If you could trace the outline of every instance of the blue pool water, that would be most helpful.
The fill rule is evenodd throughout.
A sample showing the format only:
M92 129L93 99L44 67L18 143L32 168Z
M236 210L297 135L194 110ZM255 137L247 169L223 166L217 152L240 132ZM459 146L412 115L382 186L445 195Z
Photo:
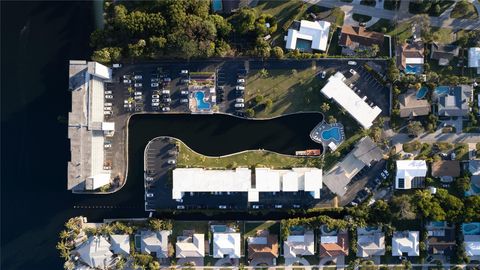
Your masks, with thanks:
M222 10L223 6L222 4L222 0L213 0L212 3L213 11L216 12Z
M327 130L322 131L321 134L322 139L326 141L327 140L333 139L338 142L339 141L341 140L340 128L336 127L333 127Z
M434 227L438 227L443 228L445 226L445 222L443 221L432 221L431 223L430 221L430 226Z
M462 226L462 230L465 236L466 235L475 235L480 234L480 222L475 222L473 223L463 223Z
M299 39L297 39L296 46L297 49L301 51L307 51L311 50L311 48L312 42L307 40Z
M290 231L293 232L300 232L304 231L304 227L302 226L292 226L291 228L290 226Z
M422 71L423 70L422 65L406 65L405 72L407 74L420 74Z
M195 98L197 102L197 109L200 110L209 110L210 108L210 103L204 101L205 94L204 93L204 92L199 91L195 93Z
M428 88L426 87L421 87L418 91L416 95L416 98L419 99L423 99L426 95L428 91Z
M372 226L370 227L366 227L365 230L368 231L374 231L378 229L378 227Z
M448 86L439 86L434 89L436 90L434 90L437 95L447 95L449 93L450 89L450 87Z
M212 225L212 228L214 232L226 232L227 228L225 225Z

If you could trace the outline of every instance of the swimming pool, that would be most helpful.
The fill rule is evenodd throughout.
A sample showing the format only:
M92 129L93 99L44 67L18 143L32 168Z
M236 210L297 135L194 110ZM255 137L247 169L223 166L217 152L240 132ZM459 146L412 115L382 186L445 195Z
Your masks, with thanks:
M405 72L407 74L420 74L422 71L423 70L422 65L406 65Z
M416 98L419 99L423 99L426 95L428 91L428 88L424 86L425 87L421 87L418 91L416 95Z
M310 51L311 49L312 42L307 40L299 39L297 39L296 46L297 49L301 51Z
M430 221L430 226L433 227L437 227L442 228L446 226L446 222L444 221L432 221L431 223Z
M365 231L370 232L370 231L374 231L378 230L378 227L374 226L369 226L371 227L367 227L366 226Z
M195 93L195 98L197 102L197 109L200 110L209 110L210 108L210 103L204 101L205 93L200 91L196 92Z
M434 91L438 95L447 95L449 93L450 89L450 87L448 86L437 86Z
M322 131L321 134L322 139L326 141L332 139L333 139L338 142L339 141L341 140L341 135L340 128L338 127L332 127L332 128Z
M213 0L212 3L212 7L214 12L216 12L221 11L223 7L222 2L222 0Z
M475 222L471 223L463 223L462 226L462 230L464 235L475 235L480 234L480 222Z

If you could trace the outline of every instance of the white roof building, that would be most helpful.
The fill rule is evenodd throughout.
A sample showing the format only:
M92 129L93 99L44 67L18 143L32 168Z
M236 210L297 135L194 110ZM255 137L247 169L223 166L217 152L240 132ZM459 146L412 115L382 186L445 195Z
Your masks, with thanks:
M205 241L204 234L194 234L191 236L181 236L177 237L176 248L176 258L199 257L205 257Z
M157 232L151 231L141 231L141 238L140 249L142 253L146 253L150 254L155 253L158 258L166 258L169 256L168 251L168 238L171 234L171 231L162 230Z
M293 24L293 28L288 29L288 33L285 37L286 45L286 49L297 49L297 40L299 39L309 41L311 41L311 49L323 51L326 51L328 42L329 34L331 23L326 21L312 21L302 20L299 22L295 21Z
M480 235L464 235L464 241L465 249L467 256L480 256Z
M477 68L477 74L480 74L480 47L471 47L473 48L469 48L468 55L468 67L473 68Z
M423 160L397 160L396 162L397 170L395 180L395 189L410 189L413 187L415 187L414 180L426 177L427 171L427 163Z
M213 233L213 258L223 258L226 256L229 258L241 258L241 238L240 233Z
M110 243L102 236L91 236L83 243L78 247L76 251L78 252L81 261L93 268L106 269L111 265L113 253L110 250Z
M361 257L364 258L372 256L380 256L385 254L385 234L379 229L373 231L369 231L364 228L357 228L357 257Z
M68 190L93 190L110 183L111 171L104 169L104 149L105 135L114 133L114 123L104 122L104 82L111 79L111 70L108 68L98 63L72 60L69 67L69 88L72 93L72 109L68 117L68 136L70 143L71 160L68 164Z
M248 202L259 202L259 192L292 192L305 191L310 192L315 199L319 199L322 186L322 170L317 168L293 168L290 170L275 170L267 168L255 168L255 185L252 184L252 179L251 170L246 168L238 168L235 170L207 170L199 168L178 168L173 170L173 178L172 199L178 199L182 198L185 192L248 192Z
M128 255L130 252L130 236L128 235L110 235L111 246L111 250L112 250L114 254L121 255Z
M372 107L361 98L345 83L345 77L340 71L331 76L328 80L327 84L320 90L327 98L332 99L332 98L344 109L361 125L366 129L370 128L372 126L373 122L381 112L382 110L377 106Z
M307 231L302 235L290 235L284 243L283 248L285 258L294 258L298 256L314 255L315 251L315 246L314 235L313 231Z
M420 256L419 247L419 231L404 231L402 232L394 232L392 239L392 256L403 256L404 253L406 253L410 256Z

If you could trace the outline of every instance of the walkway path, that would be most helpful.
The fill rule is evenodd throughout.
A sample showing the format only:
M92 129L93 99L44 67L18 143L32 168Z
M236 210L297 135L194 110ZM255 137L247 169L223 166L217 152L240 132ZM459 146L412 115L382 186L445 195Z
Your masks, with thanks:
M368 6L362 5L357 2L348 3L334 0L304 0L305 2L330 8L338 7L347 14L356 13L396 21L400 21L408 19L415 15L408 12L408 1L401 1L401 5L399 11L386 10ZM431 25L432 26L443 28L450 28L454 30L465 30L480 29L480 20L458 19L449 18L449 13L444 16L436 17L430 17ZM480 6L480 4L476 4L476 6Z

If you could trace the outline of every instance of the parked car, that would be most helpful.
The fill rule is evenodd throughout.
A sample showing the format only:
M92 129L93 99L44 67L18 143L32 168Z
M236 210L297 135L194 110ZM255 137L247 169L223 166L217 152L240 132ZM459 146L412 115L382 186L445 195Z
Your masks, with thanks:
M187 74L190 72L187 70L181 70L181 74Z
M158 107L159 106L159 102L152 102L151 106L152 104L152 107Z
M234 89L239 90L243 90L241 91L245 90L245 87L244 86L236 86L236 88Z
M110 144L106 144L108 143L104 144L104 148L111 148L112 145Z
M105 95L105 99L113 99L113 95Z
M103 92L106 94L109 95L113 94L112 93L112 91L108 90Z
M244 103L244 99L242 98L236 98L235 102L236 101L238 103Z
M170 107L164 107L163 106L162 111L166 112L170 111Z
M149 198L155 197L154 196L154 194L152 193L146 193L146 197Z
M134 78L136 80L141 80L143 78L142 75L135 75Z
M134 92L134 95L137 96L141 96L142 94L142 92L141 91L138 91Z
M151 78L151 82L154 83L158 83L159 79L155 77L153 78Z
M321 74L321 78L324 79L326 76L326 71L323 71Z
M122 66L122 64L116 63L115 63L111 66L114 68L121 68Z
M165 89L160 92L163 94L170 94L170 90Z
M385 172L381 172L381 177L384 179L386 179L387 176L383 173Z
M238 80L237 78L237 83L242 84L246 83L245 82L245 79L243 78L239 78Z
M188 95L189 93L189 91L187 90L181 90L181 94L184 95Z
M157 87L160 85L157 83L151 83L151 87Z
M357 73L354 69L350 69L349 71L352 75L356 75Z
M280 204L276 204L274 207L277 209L281 209L283 206Z
M123 74L123 79L129 79L132 77L130 75L126 74L124 76Z
M112 111L104 111L104 115L112 115Z
M227 209L227 206L225 205L219 205L218 208L221 209Z
M106 111L111 111L112 109L113 108L109 106L105 106L104 109Z
M180 99L180 103L187 103L190 101L188 99L184 98L182 99Z
M152 101L153 103L157 103L160 102L160 99L156 98L153 98Z
M177 205L177 209L181 210L185 209L185 206L183 205Z
M128 84L132 83L130 82L132 81L128 79L124 79L123 82L123 83Z
M244 103L235 103L234 107L237 108L244 108Z
M166 103L170 103L171 102L171 98L164 98L163 97L162 102Z
M104 103L104 106L109 107L113 106L112 105L112 103Z
M171 78L167 77L163 78L163 81L166 82L170 82L171 80Z
M259 209L259 205L252 205L252 208L255 209Z
M347 64L350 65L357 65L357 62L355 61L348 61Z
M389 174L387 170L385 168L383 171L386 176L389 176Z
M190 79L186 78L188 79L183 79L182 78L181 83L189 83L190 81Z

